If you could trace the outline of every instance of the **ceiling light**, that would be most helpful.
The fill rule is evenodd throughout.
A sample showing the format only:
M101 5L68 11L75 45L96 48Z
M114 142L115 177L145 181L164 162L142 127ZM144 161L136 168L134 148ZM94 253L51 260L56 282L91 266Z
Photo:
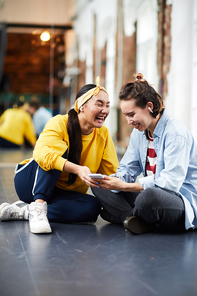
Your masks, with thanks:
M46 41L45 42L50 40L50 35L48 31L43 32L40 36L40 38L42 41Z

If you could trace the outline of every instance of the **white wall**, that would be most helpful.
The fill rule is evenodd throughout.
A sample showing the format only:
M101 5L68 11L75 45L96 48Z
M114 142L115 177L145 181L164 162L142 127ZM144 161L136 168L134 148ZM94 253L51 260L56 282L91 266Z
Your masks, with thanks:
M192 48L193 52L192 57L192 92L191 97L192 101L191 106L191 130L193 134L196 141L197 143L197 0L195 0L193 4L193 21L192 40L192 44L193 42Z
M151 83L156 90L158 90L158 83L159 79L157 67L157 41L158 37L157 4L157 0L144 0L139 6L137 10L137 63L136 68L137 72L143 73L146 80Z
M197 140L197 97L197 89L196 87L197 81L196 77L197 73L197 22L197 9L196 0L184 1L186 0L171 0L172 5L171 40L171 61L170 70L167 78L168 82L168 93L165 104L167 109L171 116L180 120L192 131Z

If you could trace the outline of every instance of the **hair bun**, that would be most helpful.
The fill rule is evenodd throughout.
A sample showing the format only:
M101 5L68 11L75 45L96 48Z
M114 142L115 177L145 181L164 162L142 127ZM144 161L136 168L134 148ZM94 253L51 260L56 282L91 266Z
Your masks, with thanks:
M140 80L138 81L143 80L143 76L144 77L142 73L138 73L136 76L136 80Z

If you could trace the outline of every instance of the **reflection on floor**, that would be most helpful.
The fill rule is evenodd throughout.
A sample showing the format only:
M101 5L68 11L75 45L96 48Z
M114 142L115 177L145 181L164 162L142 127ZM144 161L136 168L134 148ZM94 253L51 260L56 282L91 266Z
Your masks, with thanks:
M27 221L13 222L0 222L0 295L5 296L97 296L150 296L154 295L169 296L197 296L197 232L193 231L184 234L152 233L137 236L125 232L121 225L111 225L99 218L95 225L51 224L53 231L51 235L37 235L30 233ZM0 150L0 203L7 201L12 203L17 199L13 182L15 164L26 158L31 157L32 151L6 151Z

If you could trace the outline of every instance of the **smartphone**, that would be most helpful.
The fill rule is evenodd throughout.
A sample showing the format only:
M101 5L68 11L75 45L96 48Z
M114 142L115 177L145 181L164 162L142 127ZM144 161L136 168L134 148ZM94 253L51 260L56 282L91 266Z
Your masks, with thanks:
M90 173L88 174L90 178L93 178L104 179L104 176L102 174L96 173Z

